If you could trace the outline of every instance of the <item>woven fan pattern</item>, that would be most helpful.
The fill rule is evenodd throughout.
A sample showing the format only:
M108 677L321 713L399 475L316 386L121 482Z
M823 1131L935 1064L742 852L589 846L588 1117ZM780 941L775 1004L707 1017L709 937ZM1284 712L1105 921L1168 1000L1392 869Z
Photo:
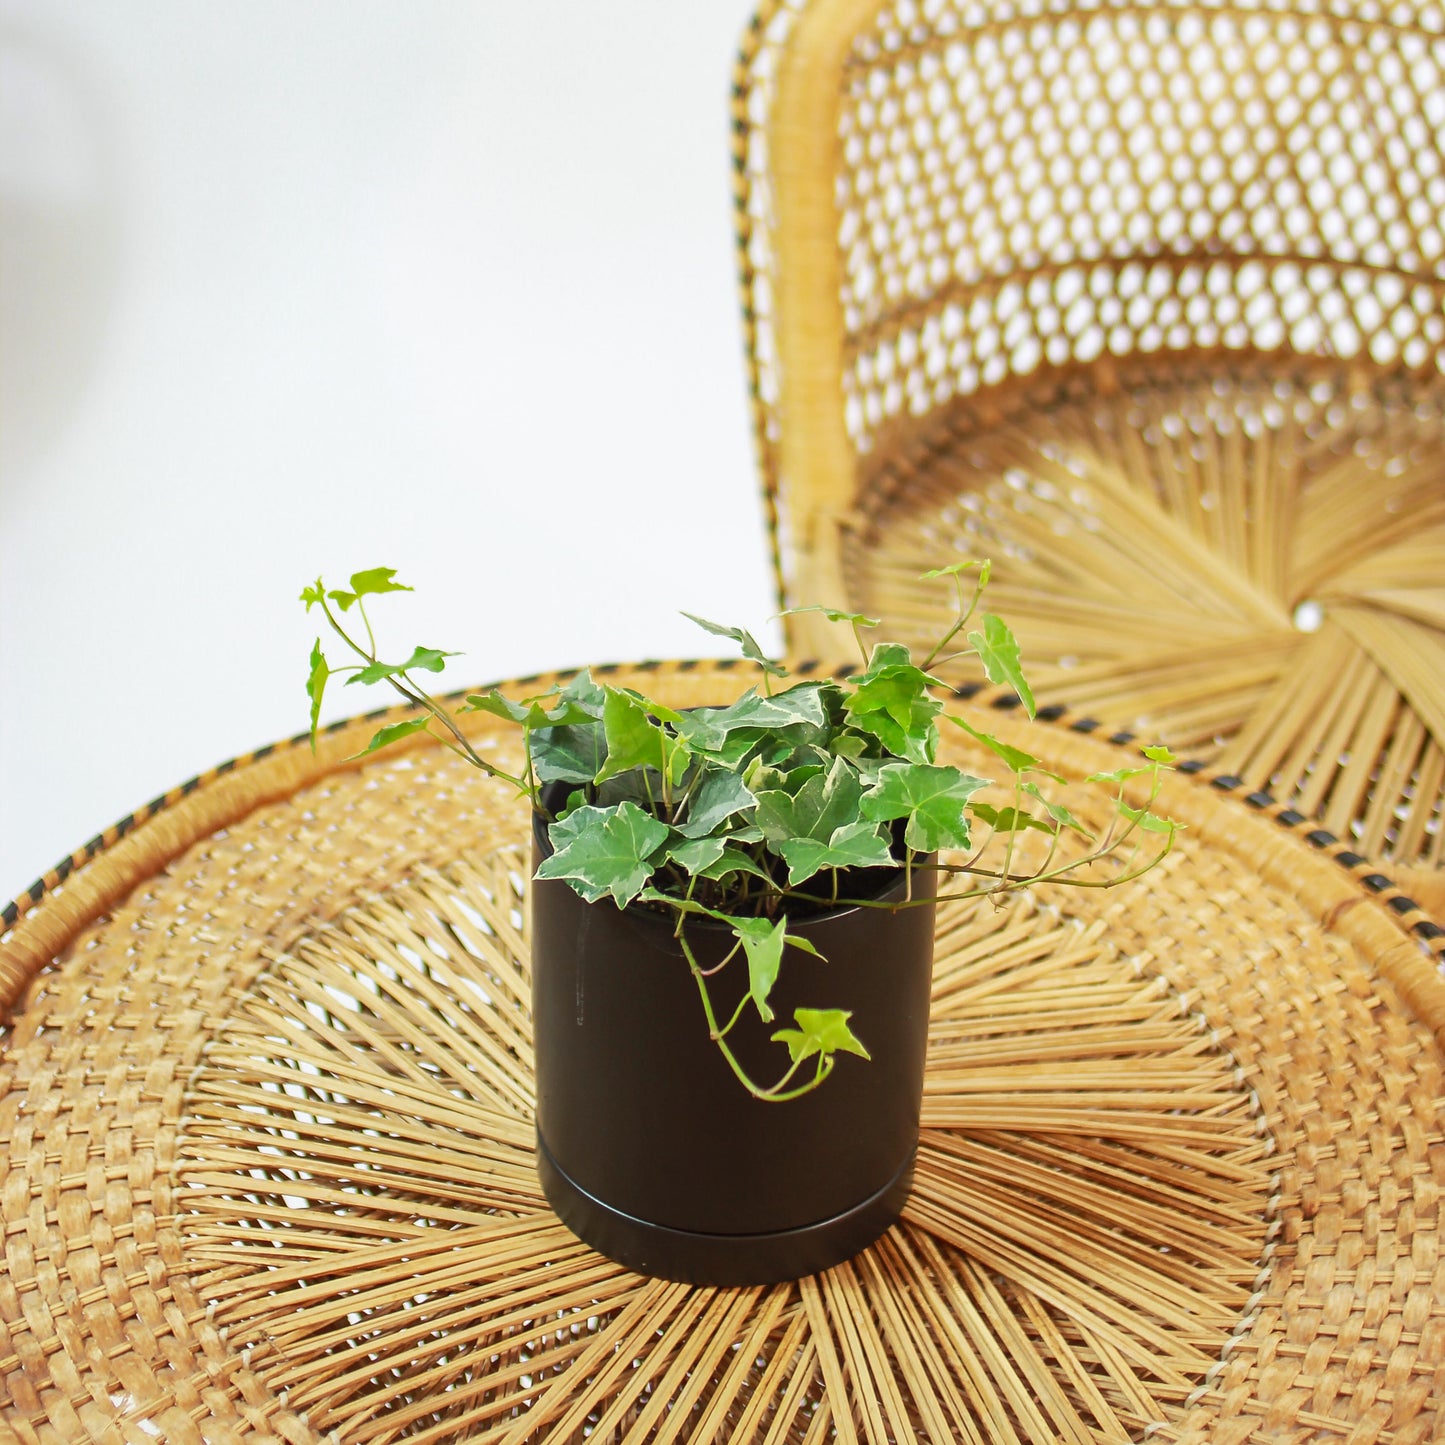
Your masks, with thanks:
M739 254L760 456L785 600L825 600L876 613L914 639L934 631L949 597L916 585L921 570L982 553L998 563L997 607L1018 626L1043 694L1192 750L1311 815L1372 856L1390 858L1427 900L1444 910L1445 463L1440 444L1445 311L1445 12L1432 4L976 3L816 3L766 8L739 64ZM794 648L828 657L840 646L814 617L790 621Z
M1439 983L1408 933L1344 871L1268 820L1186 777L1173 780L1163 804L1186 825L1178 854L1144 887L947 908L941 918L919 1181L902 1224L845 1269L776 1290L710 1291L644 1281L577 1245L544 1208L533 1176L523 810L512 795L427 742L356 765L373 721L327 734L315 759L302 741L222 769L41 900L5 946L64 936L27 990L0 1052L0 1424L26 1442L286 1440L290 1445L387 1440L1030 1442L1045 1439L1247 1440L1279 1434L1423 1445L1445 1428L1440 1209L1442 1054L1436 1036L1395 990L1399 979L1445 1032ZM1071 731L992 711L976 720L1071 778L1119 763L1120 750ZM737 670L705 664L608 670L678 707L715 704L737 691ZM128 885L103 909L93 876L110 866ZM492 751L514 743L483 718L474 739ZM950 738L954 761L980 761Z

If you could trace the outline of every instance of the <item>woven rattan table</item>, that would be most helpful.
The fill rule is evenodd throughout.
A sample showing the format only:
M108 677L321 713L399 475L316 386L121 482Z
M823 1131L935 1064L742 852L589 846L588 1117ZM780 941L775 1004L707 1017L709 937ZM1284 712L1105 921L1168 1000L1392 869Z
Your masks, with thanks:
M1289 811L1203 772L1172 778L1164 803L1187 828L1173 857L1141 883L1113 892L1049 891L1004 905L942 909L918 1183L902 1223L851 1264L790 1286L725 1292L643 1280L577 1244L546 1210L533 1174L522 804L428 743L356 764L371 723L332 729L314 758L303 742L263 750L174 791L76 855L7 913L0 980L9 1026L0 1037L0 1438L29 1442L497 1440L970 1441L1273 1440L1428 1441L1445 1435L1445 1262L1441 1256L1442 931L1377 873ZM989 724L1070 776L1117 764L1133 745L1064 712L1030 725L993 694ZM682 707L735 694L740 668L685 662L606 670Z

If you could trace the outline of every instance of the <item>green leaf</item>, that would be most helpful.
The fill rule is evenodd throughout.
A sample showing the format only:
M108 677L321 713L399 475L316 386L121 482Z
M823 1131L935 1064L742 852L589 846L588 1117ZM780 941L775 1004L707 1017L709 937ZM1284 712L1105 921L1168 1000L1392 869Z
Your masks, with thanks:
M883 822L906 818L905 841L911 849L925 854L946 847L966 848L969 844L967 804L972 794L989 785L986 781L963 773L955 767L892 762L881 768L871 789L862 796L861 805L864 817Z
M1117 805L1119 813L1145 831L1158 834L1166 834L1172 837L1180 825L1166 818L1161 817L1145 809L1136 809L1121 801Z
M986 612L983 616L984 632L969 632L968 639L978 654L991 681L1011 686L1018 695L1031 719L1035 717L1037 710L1034 697L1021 669L1019 647L1014 635L1002 619Z
M685 821L676 825L684 835L695 838L710 834L727 819L755 805L756 799L736 774L723 769L711 768L704 772L700 781L690 797Z
M1164 766L1170 766L1176 761L1175 756L1167 746L1161 745L1153 745L1142 748L1143 756L1151 761Z
M708 836L692 839L679 838L676 842L670 843L658 863L674 861L690 875L710 876L706 871L721 859L726 849L726 839Z
M932 580L943 577L957 576L975 569L979 571L978 585L980 589L988 583L991 573L991 559L976 559L957 563L941 568L932 569L921 574L920 580Z
M773 923L765 919L737 919L733 921L733 930L744 948L748 965L750 994L762 1020L769 1023L775 1015L767 1001L779 973L786 932L786 918Z
M816 612L823 614L828 621L835 623L844 623L856 627L873 628L881 625L881 619L867 616L865 614L837 609L817 604L790 607L777 615L781 617Z
M307 683L307 693L310 700L310 723L311 751L315 752L319 714L325 687L330 673L329 666L321 650L319 638L315 641L310 657L310 670Z
M754 859L740 848L733 846L731 838L724 840L724 849L715 862L694 870L695 876L716 880L722 880L733 874L741 873L760 878L768 883L772 882L771 875Z
M838 828L826 842L806 837L795 837L777 844L775 849L789 865L789 886L794 887L826 868L842 868L896 866L888 839L884 836L879 824L860 821Z
M841 1051L852 1053L866 1059L871 1058L866 1049L851 1031L848 1022L852 1015L848 1010L796 1008L793 1015L797 1028L777 1031L772 1036L773 1041L786 1043L792 1063L797 1063L819 1053L825 1057Z
M1093 839L1093 833L1074 816L1067 808L1048 799L1037 786L1030 782L1023 782L1022 791L1041 802L1055 822L1076 831L1086 838Z
M1009 807L998 809L989 804L975 803L968 805L975 815L998 832L1004 833L1034 829L1051 835L1057 831L1055 827L1025 811Z
M938 681L913 664L908 649L900 644L882 643L874 647L867 670L844 698L844 707L853 728L876 736L892 754L916 763L931 764L936 741L935 718L943 706L927 692Z
M776 732L798 724L806 724L816 728L826 728L828 717L825 693L837 691L831 684L806 683L796 685L770 697L759 695L756 689L750 689L728 707L695 709L683 714L676 725L680 735L686 737L694 750L712 753L720 751L730 735L740 730Z
M304 602L308 613L313 605L324 605L324 584L319 577L315 585L304 588L300 595L300 600Z
M1122 783L1133 778L1153 774L1154 767L1136 766L1126 766L1109 772L1100 772L1089 775L1086 781L1090 783Z
M744 629L729 627L715 623L683 611L682 615L701 627L710 634L731 639L740 645L744 657L759 664L767 674L774 676L787 676L787 668L767 657L751 634Z
M621 908L637 897L655 869L654 857L669 837L669 828L629 801L613 809L581 807L548 830L556 851L537 869L537 878L563 878L589 903L609 893Z
M440 673L444 668L446 658L460 654L417 646L412 655L405 663L397 664L373 663L361 669L346 680L348 685L356 683L373 684L404 673L410 670L423 670Z
M1023 750L1015 747L977 729L961 718L948 713L946 718L999 756L1015 774L1034 772L1060 783L1065 783L1066 779L1049 769L1037 758Z
M410 591L414 589L394 581L395 571L390 568L373 568L352 574L350 581L352 591L358 596L381 594L400 591Z
M616 775L637 768L651 767L667 774L672 782L679 782L691 752L684 741L667 733L662 726L650 719L648 705L630 693L607 686L603 714L607 751L606 761L592 780L599 784Z
M530 732L528 738L534 772L540 783L555 782L590 783L604 765L607 756L603 727L600 722L590 721L582 725L539 728Z
M779 790L757 792L754 819L770 843L776 846L789 839L807 838L826 843L838 828L857 818L862 789L858 775L844 759L836 759L828 773L808 777L795 795Z
M365 750L356 756L364 756L414 733L427 730L429 720L425 718L418 718L395 723L382 728L374 734Z
M597 714L565 699L552 709L543 707L543 698L532 698L521 704L507 698L494 688L485 694L469 694L458 712L484 712L517 723L532 731L553 726L586 724L595 721Z

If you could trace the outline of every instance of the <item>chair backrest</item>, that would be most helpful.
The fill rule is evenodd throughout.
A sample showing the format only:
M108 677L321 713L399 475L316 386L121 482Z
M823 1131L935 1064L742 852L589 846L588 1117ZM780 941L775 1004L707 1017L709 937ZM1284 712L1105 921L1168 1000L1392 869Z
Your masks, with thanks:
M735 95L738 235L757 440L781 594L787 602L846 600L840 550L871 487L896 485L935 415L947 409L950 437L1059 394L1083 371L1096 392L1146 372L1157 357L1291 358L1374 372L1439 377L1445 352L1445 18L1439 4L1364 0L1161 0L1145 4L1100 0L770 0L743 44ZM830 637L816 615L789 619L794 651L825 650Z

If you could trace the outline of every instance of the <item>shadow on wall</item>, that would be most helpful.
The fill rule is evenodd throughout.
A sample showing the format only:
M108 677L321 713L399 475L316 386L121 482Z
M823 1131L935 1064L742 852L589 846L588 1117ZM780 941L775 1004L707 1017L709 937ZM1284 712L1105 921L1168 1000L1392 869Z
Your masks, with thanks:
M84 396L102 352L120 276L123 231L114 129L103 81L59 36L35 33L8 21L0 25L0 488L19 489L34 466L56 443Z

